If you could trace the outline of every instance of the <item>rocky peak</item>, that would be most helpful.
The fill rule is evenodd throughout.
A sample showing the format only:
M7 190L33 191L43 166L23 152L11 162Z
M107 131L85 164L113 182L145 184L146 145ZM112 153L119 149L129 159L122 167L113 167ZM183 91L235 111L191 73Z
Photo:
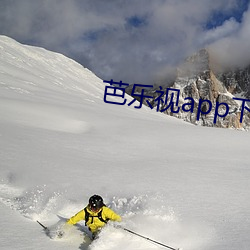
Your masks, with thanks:
M209 63L210 65L209 55L208 51L206 49L202 49L193 55L187 58L183 64L177 69L177 77L184 77L191 76L189 77L200 75L206 75L206 72L209 71L210 68Z
M223 93L226 92L226 89L222 82L218 80L211 68L210 61L210 57L209 53L207 49L202 49L193 55L187 58L183 64L181 64L177 70L178 74L174 84L177 87L184 87L191 81L195 79L197 89L199 93L199 97L203 99L207 99L213 102L218 98L219 93Z
M250 64L248 67L228 70L224 72L220 73L217 74L218 79L224 83L227 90L231 93L235 95L239 95L247 99L250 99Z
M250 84L250 67L243 70L237 70L220 73L216 73L212 70L213 66L211 62L209 51L204 48L193 55L189 57L181 64L177 70L177 76L171 87L172 88L180 90L179 103L179 107L186 103L188 98L192 98L194 101L194 105L193 112L185 112L180 108L179 112L172 112L170 108L165 110L164 113L174 116L197 125L205 126L229 128L240 129L249 129L250 125L250 112L246 111L244 112L243 121L244 122L240 123L240 118L242 102L233 99L234 94L246 93L240 96L247 98L250 94L249 88ZM223 103L221 102L228 104L229 108L228 116L217 119L216 123L214 123L215 108L217 103ZM209 100L212 104L212 108L210 113L206 115L201 115L201 119L197 120L197 114L200 100ZM225 114L225 107L222 105L218 110L219 114ZM171 98L165 95L163 99L170 102ZM161 105L161 110L167 107L168 103L166 103ZM206 105L204 103L203 111L207 109ZM157 100L157 95L154 95L154 100ZM158 104L152 102L154 107Z

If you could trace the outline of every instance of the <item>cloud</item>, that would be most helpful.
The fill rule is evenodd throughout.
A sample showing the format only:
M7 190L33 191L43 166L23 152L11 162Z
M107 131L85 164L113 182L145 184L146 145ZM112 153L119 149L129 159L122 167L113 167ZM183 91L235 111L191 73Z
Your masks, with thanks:
M207 30L206 25L214 17L214 13L220 13L226 16L233 16L234 11L239 9L239 1L235 0L199 0L184 0L180 1L170 0L129 0L74 0L70 1L64 0L53 0L35 1L29 0L15 1L1 0L0 5L0 33L10 36L22 42L41 46L64 54L75 59L104 79L122 80L131 83L141 83L148 84L158 80L164 79L167 73L184 58L202 47L213 44L214 51L220 51L223 45L230 47L237 43L238 39L244 40L249 37L247 12L242 23L231 17L212 29ZM238 38L234 38L231 34L238 34ZM248 48L246 43L243 48Z
M250 64L250 57L249 53L250 49L250 9L243 14L242 22L238 24L238 28L234 29L231 33L229 33L224 37L220 39L216 40L210 44L210 50L213 54L214 57L218 64L224 65L226 67L244 67ZM221 29L226 29L226 24L221 27Z
M204 31L204 34L201 36L200 41L201 44L210 44L214 42L218 41L224 38L236 33L239 30L240 26L240 25L233 17L228 20L225 20L223 24L222 25L212 29Z

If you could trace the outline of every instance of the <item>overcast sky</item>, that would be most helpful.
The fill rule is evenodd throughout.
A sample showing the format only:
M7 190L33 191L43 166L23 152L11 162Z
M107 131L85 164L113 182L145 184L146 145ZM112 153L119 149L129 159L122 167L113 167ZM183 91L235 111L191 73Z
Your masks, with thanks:
M76 60L91 70L100 77L107 80L112 79L132 83L148 84L165 77L168 70L177 65L180 61L199 49L210 46L221 61L225 63L250 63L250 15L249 0L0 0L0 33L11 37L22 43L40 46L55 51L60 52Z

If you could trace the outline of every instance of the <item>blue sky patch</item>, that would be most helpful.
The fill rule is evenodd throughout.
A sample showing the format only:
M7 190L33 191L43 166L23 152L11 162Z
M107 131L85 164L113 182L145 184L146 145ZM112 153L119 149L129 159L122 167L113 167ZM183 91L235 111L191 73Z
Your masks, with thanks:
M132 16L128 18L127 18L126 22L127 21L128 26L137 28L143 26L145 26L147 22L147 19L145 17L141 17L134 15L136 16Z
M209 21L206 23L205 28L208 29L212 29L222 25L226 20L228 20L233 17L238 23L241 23L244 12L248 9L249 0L239 0L237 9L234 9L232 12L228 13L223 12L223 10L219 11L215 11L212 15Z

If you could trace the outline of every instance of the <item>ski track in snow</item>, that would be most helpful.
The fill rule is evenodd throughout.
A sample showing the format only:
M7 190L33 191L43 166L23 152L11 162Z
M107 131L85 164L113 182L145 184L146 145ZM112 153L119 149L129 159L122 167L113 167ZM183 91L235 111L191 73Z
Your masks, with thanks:
M71 133L75 134L82 133L89 131L91 126L86 122L72 118L66 115L64 110L57 108L52 108L48 105L34 104L31 107L30 103L10 101L6 100L1 102L0 110L0 114L3 113L4 115L4 110L8 109L9 113L2 116L2 121L14 122L17 124L24 125L30 127L44 129L61 132ZM19 111L21 107L22 112Z
M101 249L103 250L124 248L124 241L128 242L126 249L142 249L146 250L155 249L163 249L158 245L119 229L114 228L113 223L105 227L100 234L98 239L92 242L89 239L87 230L83 222L67 230L63 238L59 240L56 236L58 230L63 227L65 220L58 220L57 214L61 214L68 218L76 211L83 208L81 204L66 200L62 193L51 193L46 186L38 187L26 191L11 185L11 183L0 183L0 201L9 208L16 211L26 218L35 222L38 220L44 222L51 231L50 237L57 241L61 241L72 246L73 245L79 244L79 249L86 250L96 250ZM164 205L164 197L161 195L143 195L127 198L107 197L108 201L107 205L119 213L123 218L122 226L138 233L142 235L153 239L176 248L181 244L185 245L187 249L191 249L195 246L198 249L199 244L204 244L204 239L200 243L197 237L199 226L195 229L188 226L178 218L173 209ZM161 241L165 238L166 242Z

